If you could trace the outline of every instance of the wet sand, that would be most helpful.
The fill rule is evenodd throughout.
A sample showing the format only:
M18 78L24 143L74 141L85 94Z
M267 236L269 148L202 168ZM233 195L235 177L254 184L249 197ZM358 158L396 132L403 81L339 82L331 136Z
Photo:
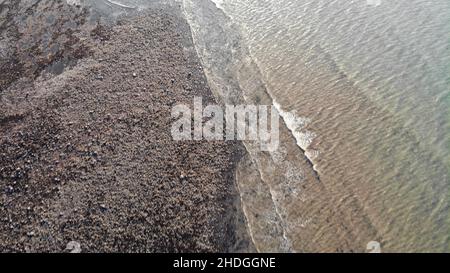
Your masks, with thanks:
M204 104L215 102L192 44L189 27L178 9L159 7L122 18L112 25L86 21L88 11L60 3L59 12L49 24L53 33L44 40L35 37L38 25L45 34L49 26L33 23L48 19L54 8L36 1L37 5L25 11L38 16L21 27L13 23L14 12L25 7L17 1L4 1L1 7L0 112L0 252L63 252L71 241L79 242L82 252L209 252L254 251L247 237L235 184L235 167L244 150L239 142L174 142L170 134L172 106L179 103L191 105L194 96L202 96ZM70 23L63 16L71 16Z

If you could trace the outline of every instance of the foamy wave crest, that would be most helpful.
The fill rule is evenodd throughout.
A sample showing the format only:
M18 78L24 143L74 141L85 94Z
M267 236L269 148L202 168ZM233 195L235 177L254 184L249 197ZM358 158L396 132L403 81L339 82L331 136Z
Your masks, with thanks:
M295 137L297 145L304 151L307 156L316 157L319 153L316 151L311 150L307 150L316 136L314 132L309 131L305 129L307 125L311 122L308 118L298 116L295 111L288 112L283 110L280 104L274 100L273 104L286 124L286 125L293 135Z

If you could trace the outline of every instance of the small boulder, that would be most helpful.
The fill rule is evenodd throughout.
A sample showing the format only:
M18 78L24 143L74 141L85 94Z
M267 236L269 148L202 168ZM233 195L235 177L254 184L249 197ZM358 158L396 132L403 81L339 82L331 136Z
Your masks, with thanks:
M70 241L67 245L66 247L66 251L70 251L70 253L81 253L81 244L78 242L74 241Z

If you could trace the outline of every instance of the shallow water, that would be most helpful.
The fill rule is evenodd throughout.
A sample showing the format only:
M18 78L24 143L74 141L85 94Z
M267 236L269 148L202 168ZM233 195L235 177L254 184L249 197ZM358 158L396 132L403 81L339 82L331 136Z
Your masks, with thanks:
M215 7L206 1L185 0L184 6L191 25L199 54L203 60L212 89L227 102L238 96L231 89L244 94L244 100L251 101L252 96L264 96L279 109L289 133L295 138L296 146L292 146L288 137L281 147L282 166L274 160L269 161L249 148L254 168L259 169L260 184L256 183L250 174L240 176L240 188L265 186L270 196L256 200L249 194L242 193L250 227L260 251L276 251L277 247L268 242L279 236L289 243L280 243L278 250L293 251L364 251L368 242L374 240L381 242L383 251L450 251L449 181L450 151L449 99L450 87L450 4L446 1L381 1L379 6L369 5L367 1L343 1L321 0L307 1L231 0L215 1ZM272 216L282 229L281 233L264 236L263 223ZM257 221L252 218L259 207L268 218ZM306 151L307 161L299 163L298 156L303 153L297 146ZM302 189L318 181L322 187ZM272 199L272 209L260 205L268 202L268 198ZM268 165L274 167L271 173L267 172ZM328 196L321 200L318 196Z

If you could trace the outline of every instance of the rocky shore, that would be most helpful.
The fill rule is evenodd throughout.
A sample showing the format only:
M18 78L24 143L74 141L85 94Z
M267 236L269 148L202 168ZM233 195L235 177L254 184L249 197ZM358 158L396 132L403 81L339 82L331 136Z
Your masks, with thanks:
M119 19L113 24L104 23L82 7L69 5L60 1L13 1L0 3L0 252L209 252L250 251L252 247L245 234L235 186L235 167L244 150L238 142L173 141L170 131L172 122L171 111L173 106L180 103L191 104L194 96L202 96L204 104L215 103L192 43L189 27L175 6L158 6Z

